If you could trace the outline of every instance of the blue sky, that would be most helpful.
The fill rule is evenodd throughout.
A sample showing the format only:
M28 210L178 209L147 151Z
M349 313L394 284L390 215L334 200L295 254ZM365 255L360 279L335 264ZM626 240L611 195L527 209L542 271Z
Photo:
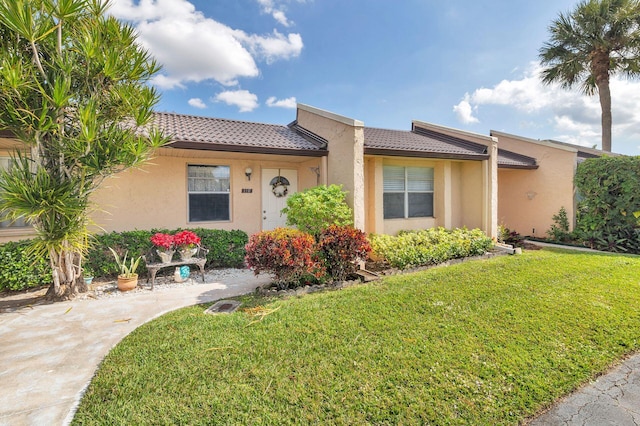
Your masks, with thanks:
M539 0L535 2L496 0L489 2L465 0L157 0L112 0L112 14L137 26L140 41L165 67L154 82L163 94L158 110L181 113L280 124L286 124L295 119L296 101L364 121L366 126L408 130L415 119L488 135L492 129L537 139L553 139L590 146L599 145L600 135L600 112L597 97L586 97L575 91L546 86L539 83L538 50L548 38L547 27L558 14L574 8L576 0ZM614 125L613 151L639 156L640 150L640 81L612 80Z

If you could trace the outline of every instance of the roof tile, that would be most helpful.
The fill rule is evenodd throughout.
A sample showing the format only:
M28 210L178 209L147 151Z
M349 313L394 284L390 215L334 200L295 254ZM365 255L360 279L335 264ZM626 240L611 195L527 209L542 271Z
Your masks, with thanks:
M364 142L365 148L379 152L386 150L397 152L402 152L413 153L414 155L421 154L427 157L431 154L441 157L452 156L475 157L482 158L486 157L486 146L441 133L421 128L415 128L414 131L403 131L364 127Z
M318 151L325 149L320 140L317 141L307 135L303 135L294 128L286 126L241 121L170 113L157 112L153 114L152 124L158 127L171 137L173 143L185 142L192 143L201 143L209 146L213 149L217 146L233 146L251 148L264 148L277 150Z

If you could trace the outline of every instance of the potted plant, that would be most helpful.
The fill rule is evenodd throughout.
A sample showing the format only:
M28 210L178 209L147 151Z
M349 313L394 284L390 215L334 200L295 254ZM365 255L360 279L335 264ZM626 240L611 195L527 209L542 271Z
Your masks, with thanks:
M127 291L132 290L137 286L138 276L136 272L140 262L141 256L135 259L133 257L129 259L129 263L127 263L127 251L121 259L117 252L113 248L109 247L113 255L118 266L119 272L117 283L119 291Z
M175 251L174 240L174 236L162 233L155 233L151 238L151 242L155 247L158 255L163 263L170 263L172 259L173 255Z
M83 270L83 274L82 272L84 282L87 286L91 284L94 277L94 273L90 267L84 267Z
M201 239L193 232L188 230L184 230L177 233L173 236L174 243L177 248L183 261L191 258L197 253L198 249Z

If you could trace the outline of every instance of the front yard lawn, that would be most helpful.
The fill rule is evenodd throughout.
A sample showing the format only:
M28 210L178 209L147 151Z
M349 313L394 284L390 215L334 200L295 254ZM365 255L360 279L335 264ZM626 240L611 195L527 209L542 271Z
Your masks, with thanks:
M83 399L73 422L79 424L518 424L604 370L624 355L640 349L640 257L583 253L555 250L543 250L392 277L371 284L284 300L244 299L264 307L262 320L245 312L214 316L204 315L202 305L170 313L137 329L107 356Z

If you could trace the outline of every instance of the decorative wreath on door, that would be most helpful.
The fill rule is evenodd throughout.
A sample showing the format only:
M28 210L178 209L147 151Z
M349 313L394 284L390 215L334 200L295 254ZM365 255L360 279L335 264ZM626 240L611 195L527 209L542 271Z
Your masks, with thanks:
M288 195L288 187L290 183L287 178L279 175L270 180L270 184L272 187L272 191L275 196L279 198Z

